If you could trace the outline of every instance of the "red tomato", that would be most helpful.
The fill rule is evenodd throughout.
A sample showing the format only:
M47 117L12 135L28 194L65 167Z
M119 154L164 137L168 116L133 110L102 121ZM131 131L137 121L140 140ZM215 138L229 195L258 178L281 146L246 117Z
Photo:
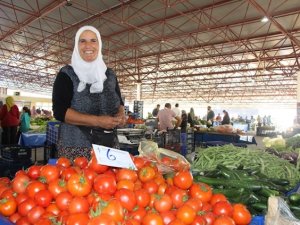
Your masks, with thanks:
M74 196L86 196L91 192L92 188L92 184L84 175L74 174L69 178L69 179L67 182L67 188L70 193Z
M151 166L146 166L142 167L139 171L138 174L139 179L143 182L146 182L151 180L155 178L156 174L156 173L155 169Z
M58 179L51 181L48 185L48 189L52 195L54 199L55 197L56 199L56 196L60 193L67 191L67 183L62 179Z
M72 214L68 216L66 223L66 225L86 225L88 224L90 219L89 218L88 214L84 213L74 213L76 214Z
M31 222L32 224L36 224L36 223L41 217L45 212L45 210L42 206L38 206L38 205L34 207L28 212L27 217L30 223Z
M22 216L26 216L31 209L36 206L36 205L35 201L31 198L29 198L27 199L20 204L18 206L18 213Z
M155 181L154 180L150 180L145 182L144 182L142 186L144 190L145 189L146 190L151 194L157 193L159 187Z
M133 192L135 185L135 183L133 181L125 179L121 180L120 179L117 183L117 187L118 191L120 189L125 189L132 190Z
M141 169L145 164L146 163L146 159L142 157L138 156L134 156L133 159L134 163L137 168L137 169Z
M111 175L105 174L100 174L94 180L94 182L93 186L95 191L100 194L114 194L117 189L117 185L115 177Z
M176 219L175 211L168 211L160 213L161 216L163 220L163 223L166 225L170 224L172 221Z
M140 190L135 190L136 199L137 203L137 205L144 208L149 205L150 201L150 195L147 190L143 189L138 189Z
M47 212L48 212L56 216L58 216L60 212L60 210L57 205L56 203L51 203L47 206L46 211Z
M89 162L88 167L90 168L97 173L100 174L104 173L107 169L108 170L109 167L105 165L98 164L97 160L95 156L93 156Z
M72 196L69 192L63 192L59 194L56 197L56 203L58 208L62 211L67 210L68 208L68 206L71 201L73 197Z
M71 166L71 161L67 158L63 157L61 157L59 158L58 159L56 162L56 165L62 166L63 168L67 168Z
M124 168L120 168L122 169L117 170L116 175L116 179L117 181L124 180L130 180L134 182L138 179L138 176L136 171L131 169Z
M180 171L176 173L173 179L174 185L180 188L185 190L189 188L193 183L193 177L191 173L192 172L185 170L187 171Z
M17 203L17 205L18 205L24 201L29 198L28 195L27 195L24 193L20 193L16 195L18 196L15 197L15 199Z
M246 225L250 223L251 221L251 215L249 211L248 210L245 205L241 204L234 204L233 207L233 213L232 217L236 224L239 225Z
M211 198L213 193L212 194L212 189L209 185L199 182L201 183L193 183L191 187L190 188L190 195L191 197L195 197L199 198L202 202L209 202Z
M172 189L171 196L173 204L176 208L178 208L182 206L183 206L183 205L189 198L188 194L185 190L177 188L173 188L175 189Z
M166 194L162 194L164 195L156 195L156 197L154 201L154 207L157 211L161 213L162 212L170 211L171 210L173 205L172 200L170 196Z
M78 173L74 167L69 167L64 169L61 171L61 173L60 178L66 181L68 181L70 177L74 174L78 174Z
M204 217L199 215L197 215L195 219L191 224L192 225L207 225L207 223Z
M35 194L42 190L45 190L47 188L45 184L39 181L35 180L34 180L30 183L29 183L26 189L26 193L30 198L34 199Z
M214 225L236 225L234 221L231 217L227 216L223 216L216 218L216 219L213 224Z
M215 215L222 216L220 215L232 216L233 210L233 208L231 204L227 201L221 201L214 204L216 205L213 205L213 212Z
M185 225L182 221L176 218L177 219L175 219L168 224L169 225Z
M20 218L19 218L16 223L16 225L31 225L31 224L28 219L28 218L24 216Z
M5 216L10 216L14 214L16 212L17 208L17 203L15 199L13 198L4 198L0 200L0 213Z
M136 220L140 223L141 223L143 218L146 214L147 212L145 208L141 207L137 206L139 207L135 207L133 211L129 212L128 217L131 218L135 219Z
M142 221L142 225L163 225L163 221L162 217L158 214L153 212L148 212L144 217Z
M43 166L42 165L40 172L40 176L43 178L45 178L47 183L49 183L54 180L58 179L59 175L60 175L60 171L57 166L48 164Z
M81 213L87 213L89 210L89 204L87 198L81 197L75 197L73 198L72 198L69 204L68 210L70 214Z
M27 170L27 175L32 179L36 179L40 177L40 170L42 166L40 165L34 165L30 166Z
M201 210L202 210L203 204L201 200L197 198L192 198L188 199L185 203L185 204L190 206L192 208L197 212Z
M90 219L87 225L116 225L118 224L114 221L113 221L112 217L106 214L101 214L98 216L94 217Z
M15 224L17 221L17 220L21 218L20 214L16 212L17 213L15 213L10 216L9 215L9 220L13 223Z
M94 180L97 175L96 171L95 173L91 168L84 168L83 171L83 173L88 180L89 180L92 184Z
M136 205L137 201L136 200L135 193L133 191L126 189L119 189L121 190L117 190L114 195L117 200L119 200L122 206L129 211L132 211Z
M12 182L12 187L13 191L15 191L17 193L24 193L28 184L29 184L30 180L29 176L28 176L25 174L20 174L16 176L15 177Z
M177 211L176 214L176 218L180 219L183 223L187 224L191 224L194 220L196 217L196 211L194 211L191 207L187 205L185 205L181 206Z
M74 166L78 166L79 168L84 169L88 166L88 159L85 157L78 157L74 159Z
M124 218L124 212L123 208L121 204L118 200L112 199L114 200L108 201L106 207L102 209L102 213L110 215L115 222L121 222Z
M217 194L213 194L211 199L210 202L210 203L212 206L216 204L215 203L222 201L228 201L225 195L221 193L215 193Z
M51 193L47 188L46 190L42 190L35 194L34 198L36 202L39 206L45 207L49 206L49 205L51 202L53 198L52 194Z
M207 225L212 225L214 222L216 218L216 216L211 212L206 212L203 216L207 223Z

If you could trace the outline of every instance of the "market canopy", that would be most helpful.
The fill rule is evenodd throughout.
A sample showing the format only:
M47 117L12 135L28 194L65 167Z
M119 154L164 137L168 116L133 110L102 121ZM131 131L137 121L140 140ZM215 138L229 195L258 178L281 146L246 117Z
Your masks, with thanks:
M207 102L275 102L282 101L291 103L296 102L297 92L297 71L299 71L300 41L300 0L294 0L122 0L23 0L1 0L0 8L0 86L38 93L51 93L53 81L59 69L70 61L76 30L83 25L93 25L99 29L102 37L104 58L108 65L116 71L123 95L130 101L136 99L136 84L141 83L142 100L186 99Z

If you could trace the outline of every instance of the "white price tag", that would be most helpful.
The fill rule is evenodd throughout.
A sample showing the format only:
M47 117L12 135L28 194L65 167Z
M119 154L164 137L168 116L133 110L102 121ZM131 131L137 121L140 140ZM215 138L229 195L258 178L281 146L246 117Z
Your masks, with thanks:
M137 170L137 169L133 161L128 152L108 147L100 145L98 145L92 144L93 147L97 161L100 164L114 167L127 168Z

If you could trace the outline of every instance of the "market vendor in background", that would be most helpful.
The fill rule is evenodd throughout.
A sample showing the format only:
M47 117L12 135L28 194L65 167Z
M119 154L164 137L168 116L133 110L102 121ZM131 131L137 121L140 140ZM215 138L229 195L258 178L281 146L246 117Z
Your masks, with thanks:
M3 130L2 137L2 144L4 145L17 144L17 132L20 121L19 119L20 115L18 107L15 104L13 97L10 96L5 99L6 103L1 107L0 116L1 126Z
M153 109L152 114L153 117L157 117L158 113L160 109L160 104L157 104L156 108Z
M59 72L54 83L53 92L53 110L55 118L62 122L60 129L57 148L58 148L58 157L66 157L72 160L76 157L83 156L90 158L92 143L102 145L109 147L118 148L118 142L116 132L116 127L125 125L126 121L124 109L124 104L122 100L117 78L113 70L107 67L103 60L101 51L102 45L100 34L98 30L91 26L83 26L77 32L75 38L75 45L72 56L71 65L64 66Z
M214 111L211 109L211 106L208 106L207 109L207 127L209 127L213 126L213 123L215 115Z
M223 125L229 125L230 123L230 118L228 112L225 110L223 110L224 115L223 118L223 119L221 123Z
M175 112L171 110L171 105L170 103L166 103L165 106L166 107L158 112L157 118L159 125L159 130L168 130L175 129L179 127L181 122L181 118L178 116L176 116ZM175 119L175 127L172 121Z

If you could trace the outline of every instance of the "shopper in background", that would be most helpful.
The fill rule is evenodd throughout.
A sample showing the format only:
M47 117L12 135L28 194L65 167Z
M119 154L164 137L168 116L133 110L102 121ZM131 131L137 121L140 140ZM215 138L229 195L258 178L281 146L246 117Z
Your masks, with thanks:
M29 131L30 127L30 121L31 113L28 107L24 106L23 109L22 113L20 117L20 127L19 131L21 132L25 132Z
M172 108L172 111L177 115L175 116L181 117L181 110L179 109L179 105L177 102L175 105L175 108Z
M228 112L225 110L223 110L224 115L223 118L222 123L220 124L225 125L229 125L230 123L230 118Z
M188 114L188 122L192 128L193 126L194 128L195 122L195 118L194 109L192 108L190 108L190 112Z
M1 109L0 114L1 126L3 130L2 137L2 144L5 145L13 144L17 144L17 132L18 126L20 122L19 118L20 116L19 110L17 106L18 105L15 105L13 97L10 96L6 98L6 102Z
M181 130L181 153L184 157L187 153L187 128L188 118L187 114L185 110L182 110L181 113L181 122L180 126Z
M213 126L214 119L215 115L214 111L211 109L211 106L208 106L207 109L207 127L209 127Z
M118 148L118 141L116 133L117 126L123 126L126 122L124 107L116 75L112 69L108 68L103 60L101 51L102 45L100 34L98 30L91 26L83 26L77 32L75 38L75 44L71 60L71 65L64 66L59 72L54 83L53 92L53 112L56 119L63 122L61 123L58 141L58 157L64 156L72 160L79 156L84 156L90 158L92 143L102 145L109 147Z
M171 109L171 105L170 103L166 103L165 106L165 108L159 111L157 117L159 124L159 130L167 130L174 129L178 128L181 122L181 118L177 116L176 115ZM172 120L175 119L176 123L174 127Z
M158 113L160 109L160 104L157 104L156 108L153 109L152 114L153 117L157 117Z

